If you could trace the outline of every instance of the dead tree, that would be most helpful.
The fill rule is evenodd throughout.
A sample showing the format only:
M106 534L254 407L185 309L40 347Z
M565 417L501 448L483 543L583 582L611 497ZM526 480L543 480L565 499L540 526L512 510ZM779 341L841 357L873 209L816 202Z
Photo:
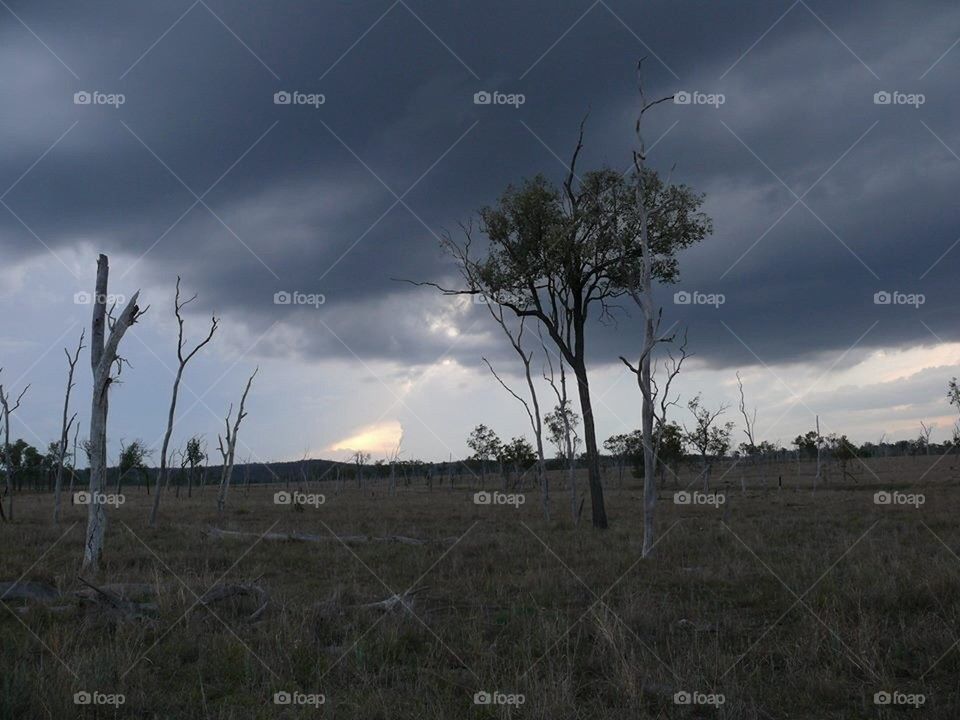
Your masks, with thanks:
M936 427L935 425L928 426L922 421L920 422L921 428L921 437L924 447L926 456L930 454L930 440L932 433Z
M70 480L68 490L68 495L73 505L73 490L76 473L76 467L78 460L78 437L80 424L78 422L74 428L74 433L72 458L72 462L70 468Z
M257 367L248 380L240 402L238 413L231 429L232 403L225 420L226 432L226 438L218 435L219 449L223 459L223 465L217 504L218 512L223 512L232 473L234 462L237 435L240 424L247 414L245 410L245 402L254 378L257 374L259 369Z
M753 413L749 412L746 406L743 384L738 370L736 376L738 382L739 394L739 409L744 421L744 434L746 435L748 443L746 449L749 461L753 461L756 455L758 448L755 436L755 430L757 414L757 410L754 406ZM745 493L745 483L741 466L741 488Z
M648 102L643 87L641 58L637 66L638 87L640 106L635 126L638 146L633 153L634 170L637 176L636 197L636 208L639 221L640 248L641 254L638 278L628 285L630 295L641 311L644 321L643 345L636 367L621 356L621 361L635 374L642 398L641 421L644 462L644 538L642 556L647 557L655 544L654 533L655 507L657 498L656 473L657 459L654 436L656 410L652 366L653 352L659 343L672 341L673 336L659 332L663 309L656 304L653 294L653 281L658 260L656 249L651 245L650 232L651 223L677 209L672 205L676 199L667 194L657 195L655 186L647 187L650 176L646 166L646 147L642 131L643 116L657 105L674 99L672 95ZM679 372L681 361L676 364L676 372Z
M729 406L723 403L715 410L711 410L703 405L700 394L688 401L688 408L694 418L694 426L692 430L685 430L685 440L701 454L702 464L701 476L703 481L703 492L707 493L709 489L709 482L714 457L723 457L730 443L730 435L733 428L733 423L729 422L722 424L718 423L719 417L725 413Z
M546 474L543 444L543 428L538 398L531 374L532 350L528 353L522 346L525 318L520 318L519 329L515 336L505 321L503 306L488 303L488 308L493 318L498 323L514 349L520 357L524 367L525 378L531 403L509 388L497 374L488 360L483 358L490 371L505 390L523 405L536 440L538 482L541 492L541 503L545 518L549 522L550 517L549 500L549 482Z
M184 355L184 321L182 315L183 308L197 298L196 294L184 301L180 301L180 276L177 277L174 308L178 326L178 342L177 347L178 367L174 381L171 400L168 415L168 421L161 449L160 468L157 476L156 487L149 523L150 527L154 527L156 523L162 490L168 479L167 455L170 438L173 430L174 421L180 383L186 365L197 353L203 347L210 342L218 326L218 319L212 315L210 329L205 339L199 343L188 353Z
M362 489L364 480L363 475L363 467L371 458L371 454L357 449L352 455L352 459L356 467L356 477L358 489Z
M62 425L60 441L58 449L57 466L54 493L54 523L59 525L60 519L62 478L65 459L67 452L68 435L72 424L76 418L76 412L68 420L70 393L75 384L73 379L75 367L78 362L80 353L84 346L83 343L85 335L82 331L75 353L72 357L65 347L64 351L68 364L68 380L65 393L65 398L62 417Z
M643 397L641 439L644 456L643 536L642 557L649 557L656 542L655 533L655 519L657 495L656 474L659 467L668 467L660 459L660 449L669 409L677 404L679 396L671 397L671 387L685 360L690 356L687 351L687 335L685 330L676 356L669 350L663 363L664 379L662 389L656 380L657 368L655 363L648 363L645 376L643 364L644 360L652 360L649 352L641 356L640 362L635 366L621 356L621 360L636 377ZM658 342L673 342L674 336L656 338L659 331L660 318L659 314L653 326L654 334L653 344L648 346L651 350ZM656 399L659 399L659 413L656 408Z
M575 415L569 405L566 381L566 373L563 358L558 359L560 379L558 387L549 351L541 336L541 343L546 361L543 377L548 382L556 397L558 405L552 417L559 420L559 439L562 443L563 451L558 453L566 457L571 517L575 526L579 526L581 504L577 505L576 466L576 445L578 441L573 421ZM550 427L550 416L547 416L548 428ZM551 437L557 434L551 430ZM559 443L558 451L562 450Z
M117 378L110 373L115 365L118 377L125 361L118 355L120 342L127 331L148 309L141 310L137 304L139 291L135 292L117 318L112 317L113 305L108 313L106 308L109 268L107 255L100 254L98 259L95 292L93 303L91 343L91 364L93 379L90 424L90 473L89 488L91 500L88 506L88 522L85 541L82 571L97 571L102 553L106 522L104 503L97 501L103 494L106 485L108 394L109 387ZM109 337L105 337L109 325Z
M11 406L10 395L0 383L0 414L2 414L4 435L5 483L6 487L5 491L9 499L7 514L3 516L2 499L0 499L0 516L11 521L14 519L13 499L14 485L13 481L14 471L10 442L10 415L20 407L21 400L31 385L25 386L15 401Z
M816 419L816 448L817 452L816 457L816 474L814 480L814 491L815 491L822 477L822 456L823 438L820 431L819 417L817 414Z

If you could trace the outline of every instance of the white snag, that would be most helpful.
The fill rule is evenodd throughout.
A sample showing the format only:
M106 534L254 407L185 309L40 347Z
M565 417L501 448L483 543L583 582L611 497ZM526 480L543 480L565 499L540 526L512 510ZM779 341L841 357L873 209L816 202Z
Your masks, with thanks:
M106 449L107 443L106 438L108 407L108 389L115 378L110 373L115 365L119 376L124 361L118 354L119 345L126 332L146 311L137 306L139 291L135 292L117 319L107 312L106 304L109 268L107 255L101 254L98 259L95 295L93 301L91 344L90 350L93 385L91 404L89 461L90 465L89 489L91 500L88 506L88 522L85 541L82 571L97 572L101 558L106 525L104 504L93 499L103 495L105 489L107 464ZM105 340L108 324L110 334Z
M150 527L155 527L160 503L161 494L169 481L168 452L170 438L172 434L179 389L183 373L187 364L205 345L211 341L219 323L217 317L212 317L209 331L205 339L200 342L188 353L184 354L184 323L182 315L182 308L197 298L196 294L182 302L180 298L180 277L177 278L174 308L178 326L178 340L177 347L178 367L173 385L172 394L168 415L167 425L162 444L160 462L160 469L157 476L155 493L149 523Z
M60 442L58 446L57 465L54 494L54 523L59 525L60 519L62 479L67 450L69 431L76 418L76 413L69 417L69 403L71 391L74 386L74 372L79 359L80 353L84 347L84 334L82 332L75 352L72 356L68 351L64 349L68 364L68 376L63 411ZM76 457L72 459L75 466Z
M218 511L223 512L230 483L234 462L237 435L240 424L247 414L245 410L245 402L253 380L260 368L256 368L248 380L240 402L239 410L235 421L231 427L230 420L232 413L232 404L225 419L226 433L226 438L218 435L219 449L223 459L223 465L217 503Z

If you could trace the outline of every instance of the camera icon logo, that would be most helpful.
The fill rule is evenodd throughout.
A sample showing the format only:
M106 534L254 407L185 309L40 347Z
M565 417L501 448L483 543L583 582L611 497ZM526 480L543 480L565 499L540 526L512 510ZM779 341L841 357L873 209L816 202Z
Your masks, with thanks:
M675 693L673 699L675 704L680 705L689 705L692 701L692 697L690 693L686 691L682 690Z
M292 294L286 291L279 291L274 294L273 300L274 304L281 305L287 305L291 304L292 300Z
M875 93L873 98L874 104L881 105L887 105L891 104L892 100L892 96L890 92L886 91L879 91Z
M474 504L481 505L487 505L491 504L492 500L492 494L486 491L475 492L473 500Z
M486 91L479 91L474 94L473 98L474 104L479 105L488 105L492 103L492 96L490 92Z
M678 305L687 305L691 304L692 296L690 292L686 291L677 291L674 295L674 303Z
M292 94L286 91L279 91L274 93L273 100L275 105L287 105L291 104L292 100Z
M874 294L873 298L874 304L881 305L887 305L891 304L892 300L892 296L890 292L886 291L879 291Z
M692 100L692 96L690 92L686 91L679 91L674 94L674 103L680 105L686 105L691 104Z
M91 496L89 492L85 491L74 492L74 505L86 505L90 504L91 500Z
M92 294L86 291L80 291L74 294L73 299L74 303L80 305L89 305L92 301Z
M274 494L274 503L278 505L290 505L292 502L292 496L290 492L284 491L279 491Z
M273 700L274 704L283 705L289 705L292 701L292 697L290 693L285 691L279 691L274 693Z
M874 494L874 503L878 505L888 505L892 503L893 497L890 492L886 491L879 491Z
M74 104L79 105L87 105L91 104L92 100L92 96L90 92L86 91L79 91L74 93L73 100Z
M890 692L884 691L879 691L874 694L873 700L875 705L890 705L892 702L892 696Z
M485 691L480 691L474 694L474 703L478 705L488 705L492 703L492 697L490 693Z
M86 691L79 691L73 694L73 699L74 703L78 705L87 705L91 704L92 700L91 692Z
M691 502L691 493L687 491L679 491L674 494L674 503L678 505L689 505Z

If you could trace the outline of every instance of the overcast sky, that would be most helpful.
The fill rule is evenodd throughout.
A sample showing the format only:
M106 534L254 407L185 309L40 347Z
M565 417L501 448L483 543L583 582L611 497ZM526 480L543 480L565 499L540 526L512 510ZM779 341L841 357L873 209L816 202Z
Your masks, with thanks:
M698 1L506 1L429 3L418 0L128 3L6 0L0 4L0 244L4 321L0 329L0 377L14 393L31 383L12 430L38 447L57 437L66 369L63 346L74 346L91 313L74 295L93 288L97 252L110 255L112 293L128 295L139 288L149 312L124 341L125 370L110 399L110 446L138 437L159 448L176 360L172 304L176 275L196 299L186 320L189 337L203 337L212 312L223 319L215 341L187 368L173 443L203 432L213 450L227 408L259 364L238 449L240 459L342 458L359 445L381 458L402 432L404 456L434 459L463 456L468 429L483 421L505 437L529 432L522 410L496 383L480 360L484 355L512 382L519 367L484 310L392 279L452 280L455 270L437 240L520 179L540 173L561 181L580 121L589 111L581 169L630 166L637 101L634 67L643 55L649 96L687 93L692 102L659 105L646 124L651 165L704 193L715 233L682 255L679 283L656 289L666 323L687 327L693 359L678 386L683 402L700 390L709 404L736 403L736 371L740 369L762 438L786 444L820 417L824 428L862 441L917 436L920 420L937 425L933 440L947 439L954 418L945 402L946 380L960 372L960 247L959 11L956 2ZM616 324L588 329L600 439L639 425L639 391L616 357L639 348L637 314L626 304ZM73 399L85 435L90 402L89 359L83 358ZM323 304L276 304L276 292L323 295ZM677 292L721 297L723 304L677 304ZM476 92L515 95L513 104L477 104Z

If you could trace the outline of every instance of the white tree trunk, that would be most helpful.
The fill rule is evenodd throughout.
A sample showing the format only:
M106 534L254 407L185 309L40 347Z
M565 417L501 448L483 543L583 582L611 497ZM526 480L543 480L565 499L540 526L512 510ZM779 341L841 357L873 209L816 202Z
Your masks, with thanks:
M105 488L107 463L106 449L107 445L106 435L108 411L108 391L111 380L111 367L117 362L119 345L125 333L141 314L137 305L139 291L132 296L111 329L108 340L104 341L107 322L106 303L109 269L107 256L102 254L98 258L95 296L93 300L93 309L91 347L91 363L93 378L93 389L91 403L90 438L91 443L88 517L82 571L98 571L102 554L106 524L106 516L103 503L98 501L102 496Z

